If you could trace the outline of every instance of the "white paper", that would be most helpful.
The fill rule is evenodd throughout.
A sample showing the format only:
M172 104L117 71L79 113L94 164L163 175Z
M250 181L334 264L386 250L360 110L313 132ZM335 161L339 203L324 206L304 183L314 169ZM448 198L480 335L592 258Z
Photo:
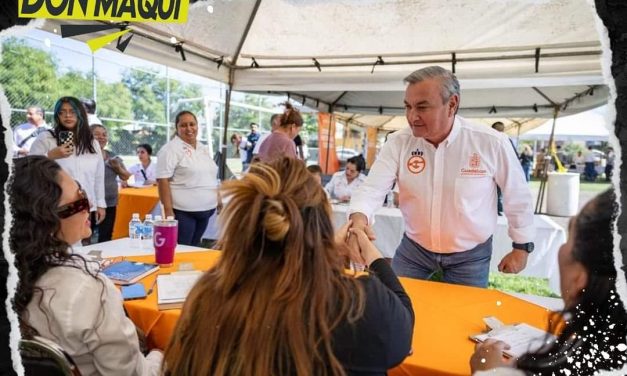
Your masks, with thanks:
M189 292L203 272L193 271L195 272L181 272L157 276L157 282L158 304L183 302L186 298Z
M534 352L538 350L546 344L553 342L556 338L552 335L547 336L547 332L524 323L506 326L499 329L491 331L485 334L474 335L472 338L477 340L483 342L489 339L493 339L503 341L509 345L510 349L504 351L504 354L515 357L519 357L525 353Z

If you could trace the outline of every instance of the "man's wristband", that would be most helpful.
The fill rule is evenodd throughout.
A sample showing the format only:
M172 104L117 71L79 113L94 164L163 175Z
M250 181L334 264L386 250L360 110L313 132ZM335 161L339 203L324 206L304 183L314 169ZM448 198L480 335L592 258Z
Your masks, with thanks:
M523 250L529 253L533 252L534 248L534 244L533 242L523 243L519 243L513 242L512 245L513 248Z

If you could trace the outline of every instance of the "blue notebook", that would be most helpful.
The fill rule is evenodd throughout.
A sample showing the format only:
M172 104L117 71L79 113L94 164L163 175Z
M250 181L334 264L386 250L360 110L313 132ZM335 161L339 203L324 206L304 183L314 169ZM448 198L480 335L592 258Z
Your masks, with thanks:
M121 285L127 285L132 284L149 275L159 270L159 264L134 262L130 261L123 261L109 265L104 268L101 272L116 284Z

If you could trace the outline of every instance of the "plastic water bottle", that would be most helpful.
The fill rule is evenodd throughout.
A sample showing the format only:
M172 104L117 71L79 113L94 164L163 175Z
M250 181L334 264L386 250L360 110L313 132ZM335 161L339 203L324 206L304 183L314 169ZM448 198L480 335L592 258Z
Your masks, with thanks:
M154 223L151 214L146 214L145 219L142 226L142 243L143 241L145 247L148 248L152 247L153 238L154 230Z
M142 224L140 218L139 213L133 213L131 221L129 223L129 233L130 243L131 247L138 248L141 246L141 242Z
M387 195L387 207L389 208L393 208L395 207L394 202L394 194L392 190L390 190Z

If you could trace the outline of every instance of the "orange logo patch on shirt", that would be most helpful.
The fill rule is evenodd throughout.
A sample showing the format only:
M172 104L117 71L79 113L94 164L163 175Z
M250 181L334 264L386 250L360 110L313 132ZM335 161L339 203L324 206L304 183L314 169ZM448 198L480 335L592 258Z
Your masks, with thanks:
M426 166L426 162L422 155L412 155L407 162L407 167L409 171L410 172L414 174L418 174L422 172L425 168Z
M485 169L481 169L481 156L477 153L471 153L468 164L469 168L462 168L460 171L460 176L486 176L487 172Z

